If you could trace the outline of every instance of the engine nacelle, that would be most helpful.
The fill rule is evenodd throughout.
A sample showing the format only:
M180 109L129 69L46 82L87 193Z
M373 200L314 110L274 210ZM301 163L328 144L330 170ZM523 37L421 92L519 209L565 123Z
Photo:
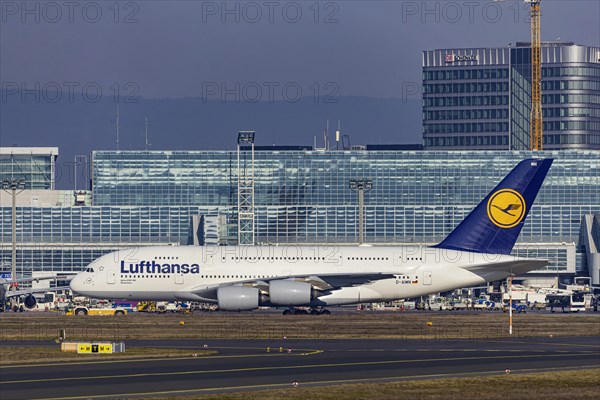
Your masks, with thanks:
M219 309L227 311L247 311L257 309L259 302L259 290L255 288L239 286L229 286L225 287L217 288L217 296Z
M24 305L29 309L33 308L36 306L37 302L36 297L31 294L30 294L26 296L23 302Z
M311 284L305 282L301 282L290 280L276 280L269 283L269 300L271 304L283 306L297 306L308 305L313 297L313 293Z

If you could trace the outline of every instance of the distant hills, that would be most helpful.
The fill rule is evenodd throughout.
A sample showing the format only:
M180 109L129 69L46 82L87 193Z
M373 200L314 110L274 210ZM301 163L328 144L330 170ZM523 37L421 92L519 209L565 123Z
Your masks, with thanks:
M349 135L351 144L421 143L421 100L387 99L349 96L337 98L335 103L317 102L311 97L305 97L297 102L282 101L264 102L207 101L201 98L155 99L134 98L127 103L120 102L120 150L145 149L145 116L149 121L150 150L172 150L235 149L238 130L255 130L257 145L312 145L316 135L318 146L323 147L323 132L329 119L331 141L335 141L335 130L340 119L343 134ZM96 102L89 102L76 95L71 98L65 94L40 95L35 93L19 94L0 92L0 146L59 146L59 163L67 164L77 155L88 155L93 150L116 149L116 115L117 105L111 96L102 97ZM58 188L67 188L68 182L58 182Z

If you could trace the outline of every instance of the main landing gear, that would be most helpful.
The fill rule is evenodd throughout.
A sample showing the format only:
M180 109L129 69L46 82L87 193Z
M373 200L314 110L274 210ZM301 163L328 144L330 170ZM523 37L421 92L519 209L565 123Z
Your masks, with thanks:
M306 314L315 315L329 315L332 313L328 310L323 308L312 308L308 309L302 308L290 308L283 311L283 315L308 315Z

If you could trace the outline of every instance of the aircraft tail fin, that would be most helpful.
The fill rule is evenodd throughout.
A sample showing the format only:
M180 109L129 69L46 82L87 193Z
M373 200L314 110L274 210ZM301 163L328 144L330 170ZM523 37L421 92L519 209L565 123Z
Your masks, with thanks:
M552 163L554 159L527 159L519 163L442 242L433 247L482 253L503 254L510 254L530 210Z

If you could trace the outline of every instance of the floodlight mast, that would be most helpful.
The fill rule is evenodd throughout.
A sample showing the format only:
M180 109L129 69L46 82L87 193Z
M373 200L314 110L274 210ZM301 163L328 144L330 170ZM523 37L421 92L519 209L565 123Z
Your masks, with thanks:
M16 211L16 196L24 190L25 190L25 179L21 178L20 179L12 178L11 179L5 178L2 182L2 189L12 195L12 253L11 276L11 281L16 281ZM11 296L11 309L16 305L16 296ZM10 284L10 290L15 291L17 290L16 285Z
M373 183L372 179L368 178L351 178L349 181L349 188L353 191L357 191L358 195L359 205L358 204L359 212L359 245L364 244L364 195L365 191L370 191L373 187Z
M255 241L255 233L254 220L255 216L254 209L254 147L255 131L239 131L237 141L237 159L238 181L238 213L237 217L238 223L238 245L254 245ZM244 160L242 169L241 152L241 145L251 145L251 164L248 171L247 160Z

